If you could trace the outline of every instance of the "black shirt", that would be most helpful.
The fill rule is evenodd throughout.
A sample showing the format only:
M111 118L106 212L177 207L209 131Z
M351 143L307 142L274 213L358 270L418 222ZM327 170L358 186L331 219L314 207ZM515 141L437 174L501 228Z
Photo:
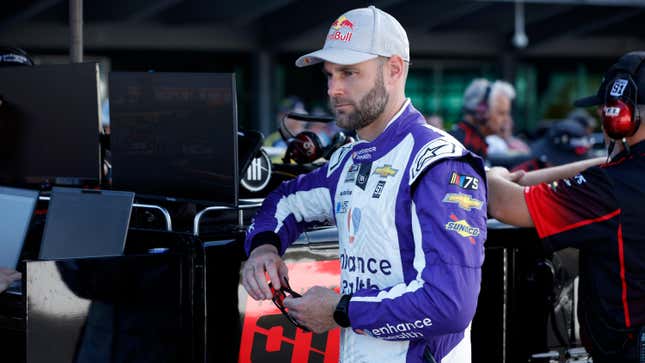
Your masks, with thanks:
M625 346L633 346L634 332L645 323L645 220L645 190L642 180L645 175L645 141L632 146L630 154L622 153L606 164L588 169L573 178L525 188L525 197L530 213L539 235L550 250L558 250L567 247L574 247L580 249L580 285L579 316L585 345L597 355L610 356L612 351L620 355ZM627 361L632 361L631 354Z

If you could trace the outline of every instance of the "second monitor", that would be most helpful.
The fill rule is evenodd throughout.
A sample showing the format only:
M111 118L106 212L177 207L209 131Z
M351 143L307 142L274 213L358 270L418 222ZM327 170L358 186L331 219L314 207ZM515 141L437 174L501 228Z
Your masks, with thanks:
M237 125L235 79L233 74L185 73L148 73L118 72L110 74L110 89L112 165L112 183L115 188L135 191L139 194L204 201L236 206L238 197Z

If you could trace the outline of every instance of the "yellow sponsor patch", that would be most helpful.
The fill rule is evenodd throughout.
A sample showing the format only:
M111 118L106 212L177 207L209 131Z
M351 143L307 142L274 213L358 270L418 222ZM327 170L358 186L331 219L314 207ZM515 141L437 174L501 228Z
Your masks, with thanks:
M483 207L483 202L477 199L473 198L468 194L462 193L447 193L444 197L442 201L446 203L451 203L456 204L462 209L468 211L472 210L474 208L479 210Z
M474 245L476 242L474 238L480 235L481 231L478 227L474 227L470 225L467 221L463 219L460 220L453 214L449 217L453 220L445 225L445 229L449 231L454 231L462 237L469 239L470 243Z
M382 177L394 176L398 173L398 169L393 169L391 165L387 164L385 166L379 167L374 170L373 174L376 174Z

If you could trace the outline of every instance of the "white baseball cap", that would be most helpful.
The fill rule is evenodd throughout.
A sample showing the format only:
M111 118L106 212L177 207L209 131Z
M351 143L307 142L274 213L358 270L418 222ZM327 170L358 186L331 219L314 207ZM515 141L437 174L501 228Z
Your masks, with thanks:
M373 6L368 7L356 9L346 12L333 22L327 35L322 49L302 56L296 60L296 66L303 67L326 61L337 64L348 65L360 63L380 56L389 57L397 54L409 63L409 44L406 32L398 21L391 15Z

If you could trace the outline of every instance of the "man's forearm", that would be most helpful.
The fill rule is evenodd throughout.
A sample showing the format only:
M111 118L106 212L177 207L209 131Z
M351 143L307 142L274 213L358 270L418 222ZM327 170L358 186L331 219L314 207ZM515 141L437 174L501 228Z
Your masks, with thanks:
M551 182L560 179L570 178L578 174L582 171L590 167L602 164L607 159L604 157L599 157L597 158L589 159L562 165L528 172L517 181L519 185L528 186Z
M504 169L499 169L495 168L487 172L488 192L488 209L489 215L505 223L517 226L528 227L533 226L533 222L529 214L523 192L523 188L508 179L508 175L499 171Z

